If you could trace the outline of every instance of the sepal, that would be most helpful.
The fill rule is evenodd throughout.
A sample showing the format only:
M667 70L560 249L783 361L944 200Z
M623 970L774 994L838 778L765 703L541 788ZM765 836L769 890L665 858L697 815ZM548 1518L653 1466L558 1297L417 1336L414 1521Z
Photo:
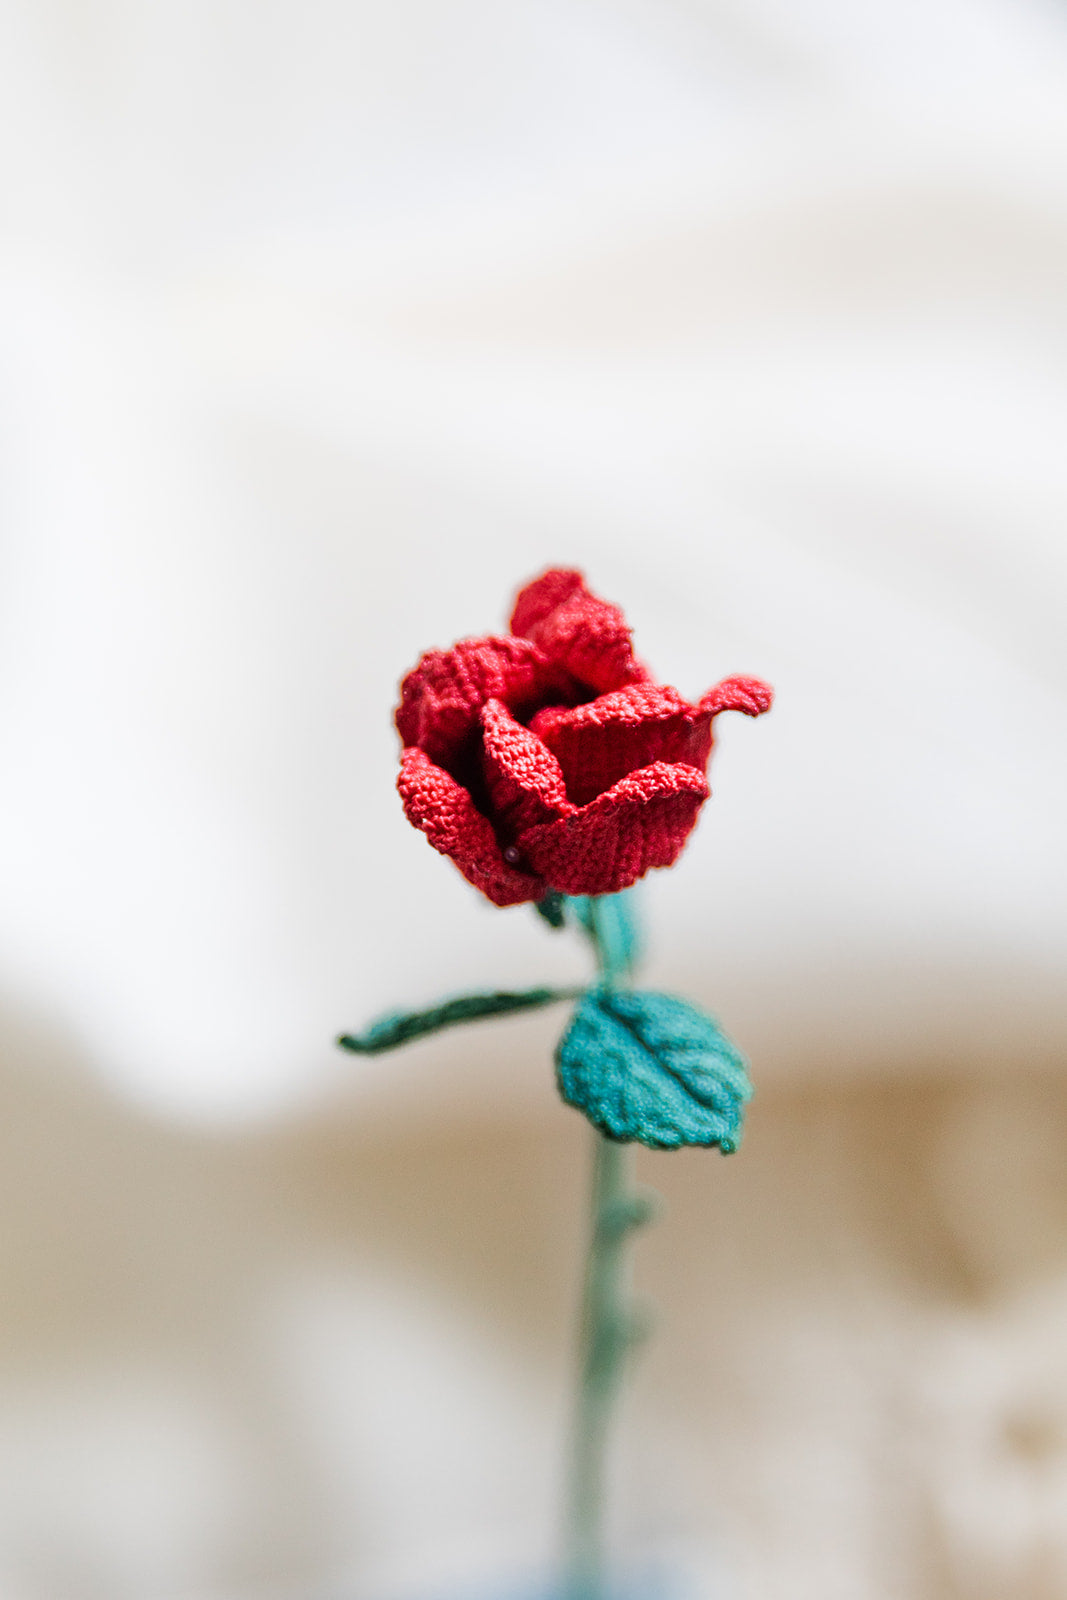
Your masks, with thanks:
M559 930L565 927L566 923L565 896L558 891L550 890L543 898L535 902L535 909L539 916L555 930Z

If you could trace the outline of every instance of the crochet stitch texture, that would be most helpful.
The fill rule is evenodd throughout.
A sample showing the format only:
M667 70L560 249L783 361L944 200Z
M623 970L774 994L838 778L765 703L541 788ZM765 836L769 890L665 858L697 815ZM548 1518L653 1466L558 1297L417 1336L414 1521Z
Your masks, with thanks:
M656 684L632 652L631 633L621 609L591 594L578 570L550 569L520 591L506 635L464 640L445 651L427 651L403 681L395 722L404 745L398 787L408 819L498 907L540 900L552 889L570 895L606 895L627 888L651 868L668 867L677 859L709 793L705 773L713 743L712 719L726 709L757 716L771 707L772 690L754 677L728 677L692 705L670 686Z

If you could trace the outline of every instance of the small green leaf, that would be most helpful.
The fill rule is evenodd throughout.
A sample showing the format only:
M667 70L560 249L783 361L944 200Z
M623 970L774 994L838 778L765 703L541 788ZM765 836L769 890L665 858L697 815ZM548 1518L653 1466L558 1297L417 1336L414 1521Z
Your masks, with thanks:
M420 1012L394 1012L379 1018L359 1035L342 1035L336 1041L340 1047L353 1053L374 1054L396 1048L412 1040L445 1028L491 1016L543 1007L556 1001L575 998L582 990L540 987L522 991L493 991L455 997Z
M601 1132L618 1141L637 1141L655 1149L718 1145L725 1154L735 1150L740 1141L745 1104L752 1093L744 1059L711 1018L685 1000L650 991L612 991L599 989L584 995L557 1050L557 1077L563 1100L582 1111Z

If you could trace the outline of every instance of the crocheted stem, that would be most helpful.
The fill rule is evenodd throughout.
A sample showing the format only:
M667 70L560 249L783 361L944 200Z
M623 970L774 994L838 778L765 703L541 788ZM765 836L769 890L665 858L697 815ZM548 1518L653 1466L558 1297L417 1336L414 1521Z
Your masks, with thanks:
M629 1350L644 1331L632 1307L629 1279L628 1241L633 1230L652 1219L653 1199L632 1187L630 1147L595 1132L591 1219L581 1326L581 1357L566 1510L566 1567L565 1600L605 1600L604 1517L605 1461L612 1417ZM622 951L618 935L620 907L605 898L587 900L588 916L583 921L596 952L601 983L612 988L629 979L629 961Z
M636 1334L629 1302L626 1242L630 1231L646 1219L642 1205L629 1186L630 1149L596 1133L592 1210L592 1234L588 1257L582 1331L582 1357L576 1410L567 1521L567 1600L600 1600L606 1594L603 1541L605 1459L613 1409L623 1376L626 1355Z

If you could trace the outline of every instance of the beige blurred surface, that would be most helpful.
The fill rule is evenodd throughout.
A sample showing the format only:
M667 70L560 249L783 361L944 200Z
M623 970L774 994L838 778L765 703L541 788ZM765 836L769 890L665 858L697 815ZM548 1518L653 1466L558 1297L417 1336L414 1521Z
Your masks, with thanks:
M526 911L493 911L405 826L393 788L395 682L424 648L502 626L514 587L551 561L578 564L633 620L641 655L687 694L739 670L776 683L775 715L724 727L704 820L679 869L646 886L650 980L706 1002L747 1049L760 1090L740 1156L645 1159L669 1215L641 1244L639 1280L661 1309L620 1434L617 1547L635 1564L664 1559L698 1600L1056 1600L1067 1595L1067 1087L1064 600L1067 587L1067 18L1044 0L560 1L0 0L0 1531L0 1600L435 1600L541 1574L553 1550L587 1150L581 1123L552 1098L550 1015L452 1036L355 1068L329 1042L376 1011L469 986L574 980L585 958Z
M549 1565L556 1522L587 1147L584 1125L556 1105L546 1083L529 1115L405 1129L338 1112L258 1134L212 1135L148 1120L92 1087L63 1041L8 1020L3 1035L23 1066L4 1075L0 1507L2 1593L14 1596L497 1594ZM642 1158L639 1174L665 1196L665 1216L640 1244L638 1287L657 1307L657 1334L640 1361L620 1430L613 1510L619 1553L636 1566L665 1562L695 1596L1058 1597L1067 1586L1067 1398L1062 1355L1067 1329L1067 1087L1055 1076L976 1085L933 1074L918 1083L783 1086L758 1095L744 1152L729 1162L699 1153Z

